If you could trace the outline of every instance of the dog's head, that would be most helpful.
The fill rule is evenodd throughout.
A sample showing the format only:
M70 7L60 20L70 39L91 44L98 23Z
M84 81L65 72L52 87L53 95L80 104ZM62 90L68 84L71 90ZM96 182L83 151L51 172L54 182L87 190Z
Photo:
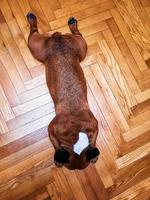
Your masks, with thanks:
M94 163L98 160L99 151L95 146L98 130L97 123L94 119L93 115L87 119L86 120L85 112L80 115L74 118L73 116L58 116L50 123L49 128L49 134L51 141L55 148L54 161L56 165L56 166L60 167L65 166L70 169L82 169L88 166L91 162ZM84 135L86 135L86 137L81 137L82 139L80 140L80 133L84 133L83 132L79 132L77 131L81 128L77 125L79 117L83 122L80 125L83 123L83 126L85 126L84 122L85 120L88 124L90 128L86 130L85 129ZM91 139L88 139L89 135L92 135L92 145L91 147L91 141L89 145L89 142ZM77 143L81 145L78 146L80 147L78 152ZM85 142L85 140L88 140L88 142ZM81 143L79 142L78 141L81 141ZM88 113L87 116L89 116ZM87 134L90 133L92 134Z
M54 160L56 166L60 167L64 166L63 165L69 169L83 169L89 165L90 163L94 163L98 160L98 156L100 153L98 149L99 148L89 146L79 155L72 151L63 148L55 151Z

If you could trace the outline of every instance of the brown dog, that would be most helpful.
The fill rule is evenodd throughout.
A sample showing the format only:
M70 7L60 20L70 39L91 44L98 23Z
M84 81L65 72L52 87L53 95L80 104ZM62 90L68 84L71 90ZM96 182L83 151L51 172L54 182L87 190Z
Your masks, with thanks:
M82 169L88 166L90 162L97 162L99 152L95 145L96 140L98 132L98 123L94 116L90 110L88 105L87 96L87 90L86 83L83 72L81 68L80 63L86 56L87 48L86 42L80 33L77 26L77 21L74 17L69 19L68 24L72 34L69 33L64 35L58 32L56 32L50 36L45 36L38 33L37 22L36 16L32 13L28 13L27 18L30 25L30 34L28 40L28 45L30 49L33 56L37 59L45 64L46 68L46 79L49 90L53 100L54 101L56 116L49 125L48 130L50 139L55 149L54 161L57 166L65 165L68 169ZM79 132L83 132L87 134L89 141L90 145L78 156L73 150L73 146L77 141L79 136Z

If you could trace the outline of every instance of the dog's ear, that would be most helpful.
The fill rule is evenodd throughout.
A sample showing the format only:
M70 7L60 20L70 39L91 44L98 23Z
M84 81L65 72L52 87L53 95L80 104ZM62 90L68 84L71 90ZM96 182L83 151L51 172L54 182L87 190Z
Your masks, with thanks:
M60 167L64 165L62 164L69 163L69 160L70 154L67 150L63 149L60 149L56 150L54 157L54 161L56 165Z
M94 163L97 161L98 157L98 156L100 153L98 149L99 148L93 147L91 147L87 149L86 154L85 152L87 162L91 162L90 161Z

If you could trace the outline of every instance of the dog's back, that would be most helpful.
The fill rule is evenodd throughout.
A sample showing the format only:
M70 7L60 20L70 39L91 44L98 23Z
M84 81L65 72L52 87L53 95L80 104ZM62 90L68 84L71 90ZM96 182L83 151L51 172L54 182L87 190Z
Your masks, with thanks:
M60 33L57 33L53 34L49 42L50 42L50 50L49 57L46 64L47 64L47 70L46 70L48 82L48 86L55 104L56 108L56 113L59 107L59 110L61 105L61 112L63 108L65 112L68 111L73 112L79 110L79 111L85 107L85 103L87 100L87 94L86 83L83 72L80 65L76 49L73 38L67 35L63 35Z

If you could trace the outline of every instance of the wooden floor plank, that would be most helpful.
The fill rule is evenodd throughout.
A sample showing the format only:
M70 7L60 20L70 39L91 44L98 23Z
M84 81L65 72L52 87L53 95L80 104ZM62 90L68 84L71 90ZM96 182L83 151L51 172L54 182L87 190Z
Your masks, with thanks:
M139 88L140 86L141 91L144 91L150 88L150 79L148 79L139 83Z
M0 112L0 135L1 135L9 131L9 130L6 123L1 111Z
M39 119L44 116L54 112L54 110L53 103L48 103L44 105L43 105L21 115L14 117L16 118L10 119L11 120L7 121L7 125L10 131L14 130L31 122L35 120ZM53 110L52 108L53 106Z
M131 199L133 199L137 197L139 197L137 196L144 192L149 191L150 187L150 178L146 178L148 179L144 180L136 185L132 187L123 193L122 193L116 197L115 198L111 198L111 200L118 200L120 199L125 200L126 198L127 197ZM147 198L146 196L145 200Z
M10 0L8 0L8 3L13 15L14 17L15 15L15 18L24 37L27 42L27 40L29 32L29 28L28 23L26 20L26 15L29 11L25 13L25 16L24 16L21 8L23 7L20 6L21 4L22 3L17 0L14 0L13 2ZM9 21L11 20L7 21L8 23L12 21ZM33 59L32 57L31 62ZM25 4L24 5L25 7Z
M3 89L6 96L9 102L7 103L11 106L15 106L19 104L20 102L19 98L18 97L17 93L10 79L6 70L0 61L0 75L1 77L0 82L2 89Z
M45 71L45 66L44 65L40 63L40 64L34 67L29 69L30 72L33 78L37 77L41 75L44 75Z
M150 173L149 174L150 164L150 159L149 155L145 157L141 159L140 158L140 162L136 161L136 162L118 171L119 172L113 175L113 179L115 184L111 187L108 190L110 194L111 197L114 197L121 193L122 193L128 189L130 189L133 185L137 184L145 179L146 179L149 177ZM128 199L128 196L127 197Z
M141 21L145 28L148 34L150 34L150 29L149 31L150 24L149 20L144 20L148 18L148 14L146 13L145 9L142 5L142 2L139 0L132 0L133 5L137 12L139 16Z
M126 80L128 85L129 85L129 87L133 94L135 94L139 92L140 91L139 87L130 70L126 62L117 45L115 39L114 39L112 34L110 30L105 30L104 32L103 30L104 37L109 47L113 53L114 56L117 62L120 67L125 79ZM115 71L113 72L115 73ZM115 74L113 75L115 76ZM108 49L107 50L108 52Z
M119 10L113 9L112 8L111 13L115 21L118 26L120 31L124 37L125 40L131 52L131 53L136 61L141 71L143 71L147 69L147 67L139 51L138 50L136 45L130 33L118 11Z
M150 6L148 7L145 8L145 9L147 13L147 14L149 17L150 19Z
M109 171L107 166L106 165L104 160L102 156L98 159L98 160L95 167L96 167L98 173L106 189L107 188L108 188L114 184L113 179L112 181L112 177L110 171Z
M101 154L101 155L105 161L106 164L109 169L109 171L114 171L116 170L116 166L115 161L113 157L113 156L116 157L119 153L117 144L112 136L110 131L108 127L107 126L106 122L101 114L100 110L99 109L95 99L91 91L92 90L88 90L88 99L90 100L90 104L89 104L92 111L97 119L98 119L99 123L99 132L97 140L97 144L100 150ZM112 147L112 144L114 144L114 146L112 150L110 150L109 145ZM118 135L119 135L119 129L115 128L116 132L118 131ZM118 140L120 139L119 136L118 136ZM111 140L112 138L112 142Z
M29 110L34 110L34 109L39 107L43 105L51 102L51 98L49 94L44 94L46 95L43 95L30 101L24 103L17 106L13 107L13 111L16 117L17 116L18 116L25 113L31 111ZM51 105L53 108L53 103Z
M11 142L12 142L35 131L46 126L48 126L48 125L55 115L56 114L53 113L49 114L41 118L24 125L25 126L22 126L1 136L0 137L0 147L10 143Z
M50 31L50 27L45 15L43 11L40 6L39 2L35 0L30 0L28 1L31 8L33 12L37 15L39 24L39 26L43 32L46 32Z
M141 54L144 59L145 60L149 59L150 55L149 51L150 45L149 39L150 40L149 36L138 15L134 6L133 5L131 0L127 0L125 4L123 0L121 1L116 0L114 1L120 13L124 19L126 23L130 30L130 32L133 38L136 43L139 50Z
M83 189L83 190L85 193L87 197L87 199L93 199L97 200L99 199L103 200L107 200L108 198L105 190L103 184L99 178L98 179L97 173L94 167L95 166L92 166L90 167L83 172L85 173L82 173L82 171L77 170L76 173L77 176ZM95 181L91 181L92 178ZM102 192L99 192L100 191Z
M78 12L87 8L89 8L93 6L94 4L95 6L100 3L99 2L98 0L95 0L92 2L86 0L85 2L80 2L76 4L72 5L69 5L68 7L56 10L55 13L56 18L58 18L62 17L66 15L70 15L70 14ZM103 2L106 0L101 0L101 2Z
M145 78L140 70L139 66L137 65L136 61L132 55L130 50L126 43L125 39L122 35L114 19L112 18L107 20L107 24L113 35L113 37L114 37L117 44L120 49L123 56L124 56L125 60L128 65L128 66L136 80L139 82L139 81L143 81Z
M6 121L10 120L14 118L15 118L14 114L8 101L7 97L6 97L3 89L0 85L0 107L1 113L2 113L5 120Z
M80 24L80 20L85 19L85 18L102 12L112 8L114 7L114 5L113 1L109 0L107 1L101 2L95 6L88 8L78 12L74 13L74 17L75 17L79 20L79 24ZM50 25L53 30L61 27L66 25L68 18L69 20L70 15L67 15L67 16L59 18L50 22Z
M41 7L47 19L47 21L50 21L55 19L54 13L54 9L53 11L51 5L50 6L51 1L47 0L38 0L39 4Z
M25 82L24 83L27 90L31 90L31 89L46 83L45 76L43 75L39 76L38 76Z
M150 130L146 131L148 132L145 132L137 137L136 137L128 142L126 142L122 145L121 149L122 155L124 155L131 152L136 149L144 145L150 141Z
M61 198L58 188L57 187L57 186L53 180L51 183L46 186L49 194L50 195L52 200L62 199Z
M12 179L6 183L2 184L1 183L1 187L0 194L1 192L1 197L3 200L7 200L11 198L16 198L14 199L18 200L27 195L42 187L46 184L50 183L51 177L50 171L53 167L53 161L49 159L50 154L48 152L47 159L43 160L41 158L41 162L40 162L32 168L31 167L25 170L25 169L21 172L24 172L16 177L17 178ZM11 193L8 193L7 189L11 190ZM45 157L46 159L46 155L45 153ZM27 162L29 161L28 159Z
M94 103L96 104L96 103L92 101L91 92L95 94L95 91L97 91L97 94L95 95L94 96L96 100L98 105L96 105L95 106L97 109L95 109L95 111L98 111L98 108L99 105L99 107L102 113L107 113L107 118L104 114L105 120L104 119L100 112L98 112L95 114L98 116L96 116L100 123L99 125L103 127L101 130L104 129L102 130L106 133L107 131L107 134L104 134L104 136L109 145L111 146L110 149L112 149L112 152L114 156L118 156L116 155L120 153L119 152L118 146L114 138L109 130L109 129L105 128L107 127L106 123L107 122L109 124L110 128L111 129L113 125L113 129L116 130L118 129L118 131L116 131L118 134L118 139L116 135L116 138L118 143L120 144L121 137L120 139L119 135L120 136L118 132L119 132L119 128L117 123L111 113L110 109L105 103L105 99L93 75L89 69L87 68L85 72L91 93L89 90L89 98L91 98L90 101L90 103L92 111L94 107ZM98 99L100 99L102 100L98 102ZM88 76L87 74L88 72ZM105 121L106 119L106 122Z
M93 24L100 23L98 22L104 21L112 17L111 13L108 11L104 11L106 12L102 12L98 14L90 16L91 17L86 17L85 19L81 20L80 19L79 25L79 29L81 29Z
M121 89L119 84L118 86L118 84L114 76L113 77L113 73L111 70L115 65L115 69L117 65L117 68L120 72L119 67L115 60L113 56L108 54L108 52L105 52L105 56L107 56L108 57L104 57L104 54L100 53L98 54L97 59L99 65L103 74L109 85L113 93L116 98L119 105L122 109L123 113L127 119L131 116L133 115L131 109L130 111L130 107L132 104L131 102L128 102L131 100L129 96L130 96L131 93L128 94L128 88L126 88L126 83L124 86L124 81L121 79L124 90L122 92L122 87ZM99 43L101 49L102 45L105 48L104 44L105 46L106 44L104 40L103 42ZM133 105L135 101L133 98L133 100ZM117 75L116 73L115 76ZM119 76L118 77L119 79Z
M48 138L44 138L44 139L37 142L25 148L24 148L21 150L6 157L2 159L0 159L0 171L2 171L9 168L10 167L14 165L16 165L16 161L18 163L19 162L26 159L30 158L38 153L39 153L48 149L52 148L52 146L51 146L49 138L47 137Z
M14 165L8 168L9 169L4 169L4 170L0 172L0 182L1 184L7 182L12 179L16 176L17 176L29 169L34 167L36 165L40 164L41 160L43 162L49 159L49 155L53 152L52 149L48 149L43 151L42 151L39 153L35 155L20 162L19 161L17 165ZM7 177L6 175L7 173Z
M12 35L17 45L24 60L27 67L30 68L31 68L37 65L37 63L36 63L34 58L32 57L31 52L30 52L28 47L26 41L25 41L21 31L19 28L18 24L17 24L16 20L11 20L11 21L7 23L11 32Z
M143 8L144 7L150 6L150 4L149 0L140 0L142 4Z
M71 171L65 168L62 169L65 175L65 176L67 179L73 194L74 194L74 198L77 200L81 198L81 199L86 200L87 200L86 195L83 191L79 181L77 178L77 177L74 171Z
M105 21L101 21L103 22L96 23L86 27L82 28L81 31L83 36L86 37L99 32L103 30L107 29L107 26ZM66 33L70 32L69 28L67 25L63 27L55 30L54 32L54 30L49 33L53 33L57 31L57 32L61 32Z
M105 78L104 77L102 72L98 64L95 64L91 66L90 67L99 84L102 88L102 90L109 105L112 110L114 115L118 122L118 123L122 129L123 130L128 130L129 128L128 124L120 108L119 107L117 102L113 94L112 93L110 88ZM110 100L111 98L111 102Z
M145 112L141 113L140 113L136 116L135 117L130 119L128 122L131 128L133 128L137 126L141 125L147 121L149 121L150 110L148 108Z
M135 95L136 98L139 104L140 103L150 99L150 89L148 89L140 93Z
M30 10L31 12L31 8L29 2L25 0L17 0L17 2L19 5L23 14L24 14L25 17L26 15ZM22 19L22 18L21 17L21 19Z
M26 196L20 199L23 200L30 200L34 198L37 200L42 200L46 199L47 200L51 200L51 199L47 191L46 187L42 187L37 190Z
M41 96L44 95L46 95L48 93L48 89L46 85L47 84L43 84L38 87L36 87L30 90L28 90L19 94L18 95L19 99L21 103L24 103L31 100Z
M71 190L67 180L67 176L66 178L65 176L62 169L55 168L54 170L53 168L52 175L54 178L54 183L58 189L60 197L60 199L65 200L75 200L75 198L73 194L72 190ZM51 196L51 192L49 192L50 194Z
M150 150L150 144L148 141L148 143L131 152L116 160L117 165L119 169L123 168L123 167L127 166L132 163L149 154Z
M31 76L28 69L27 70L27 66L26 66L22 56L20 53L20 52L10 32L6 23L4 24L0 24L0 30L4 43L6 46L11 56L12 57L18 71L23 81L26 81L30 79L31 77Z
M11 8L10 8L8 3L5 2L7 1L3 1L1 2L2 10L3 14L7 9L7 15L11 17L8 18L6 15L6 21L8 26L15 41L21 53L21 54L23 57L26 64L29 68L32 67L36 65L36 63L33 57L32 57L30 52L25 41L22 33L16 21L13 16L13 14L11 10ZM14 1L14 4L12 5L10 1L10 6L13 6L13 7L16 12L15 8L16 9L20 6L17 3L17 1ZM4 12L3 10L4 8ZM17 14L18 16L18 13Z
M34 144L35 143L46 138L47 136L48 138L48 134L47 127L44 127L39 129L35 131L34 131L31 133L22 137L19 139L17 139L17 140L7 144L1 147L0 148L0 158L2 159L9 156L10 155L19 151L22 150L22 149Z
M15 88L17 93L20 93L25 91L25 87L23 82L21 78L15 65L13 60L9 54L6 48L3 48L3 51L1 48L0 53L0 60L2 63L2 64L5 68L5 69L7 72Z
M150 121L147 121L141 125L136 127L132 129L131 129L123 134L123 136L126 142L127 141L128 142L133 139L150 130Z
M136 116L141 113L143 113L148 110L150 110L150 99L147 100L139 104L132 109L132 110L134 114L134 116Z

